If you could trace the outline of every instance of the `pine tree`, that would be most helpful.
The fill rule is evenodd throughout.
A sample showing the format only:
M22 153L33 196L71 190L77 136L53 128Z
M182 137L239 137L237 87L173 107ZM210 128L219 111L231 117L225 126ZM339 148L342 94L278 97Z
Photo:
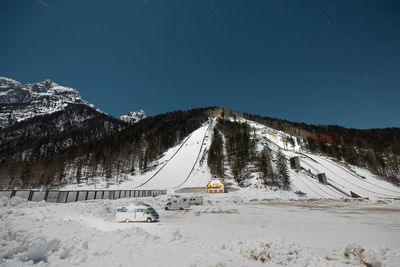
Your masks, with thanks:
M279 151L277 157L277 167L279 178L281 179L282 185L284 190L287 190L289 188L290 184L290 179L286 161L285 157L281 151Z
M223 163L224 159L223 154L223 150L222 137L219 133L217 129L214 129L214 133L212 143L210 147L210 149L208 153L208 165L213 175L223 176L224 172L224 167Z
M61 185L62 184L65 177L65 172L64 174L65 168L65 167L63 163L62 164L62 165L58 172L57 176L59 185Z
M80 161L78 161L78 164L76 174L76 180L78 184L81 182L82 174L82 162Z
M312 137L308 136L307 137L307 141L306 148L310 150L311 152L315 152L317 149L317 145L316 147L315 141Z
M273 175L270 152L267 147L263 147L265 148L261 151L259 158L258 156L258 161L257 165L258 169L262 174L262 180L265 187L269 184L273 185L275 183Z
M377 175L379 175L379 164L377 159L376 158L374 151L371 149L367 152L366 156L366 160L368 167L371 171L373 173Z

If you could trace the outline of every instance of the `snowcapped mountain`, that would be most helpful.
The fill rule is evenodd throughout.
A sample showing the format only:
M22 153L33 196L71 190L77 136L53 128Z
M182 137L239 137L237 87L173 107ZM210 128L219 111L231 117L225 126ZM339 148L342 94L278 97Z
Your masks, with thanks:
M88 102L84 101L77 90L72 88L62 86L55 83L50 80L46 80L38 83L28 84L22 84L14 80L0 76L0 129L37 116L53 113L65 109L70 104L83 104L92 107Z
M25 160L28 158L34 160L46 156L50 156L73 145L78 145L124 129L128 126L126 122L116 119L97 109L82 98L76 89L62 86L49 80L37 83L24 85L12 79L0 77L0 161L6 158Z
M128 113L127 115L123 115L119 117L119 119L128 123L132 124L136 123L141 120L148 117L146 116L148 116L146 112L141 109L138 111L133 111Z

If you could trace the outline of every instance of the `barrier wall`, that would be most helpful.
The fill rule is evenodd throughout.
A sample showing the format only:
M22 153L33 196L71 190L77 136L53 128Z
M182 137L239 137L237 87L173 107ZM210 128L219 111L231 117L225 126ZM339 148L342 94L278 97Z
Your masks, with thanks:
M50 202L56 203L58 199L59 193L59 191L48 191L47 193L47 197L45 197L45 201Z
M81 201L86 200L87 196L87 191L78 191L78 200L76 201Z
M68 192L69 191L60 191L59 194L57 201L59 203L65 203L67 202Z
M19 197L31 201L45 201L55 203L65 203L98 199L109 199L132 198L147 197L152 196L165 195L167 190L90 190L68 191L46 190L48 191L28 190L24 190L0 190L0 197L8 197L6 198Z
M103 199L103 196L104 192L102 191L94 191L96 192L95 195L95 199Z
M96 191L88 191L87 198L86 200L91 200L95 199L95 197Z
M28 200L30 196L30 191L26 190L26 191L24 190L22 191L16 191L14 196L17 197L19 197L23 199L27 199Z
M12 193L12 191L10 190L6 191L0 191L0 198L4 196L5 197L10 198Z
M46 193L45 191L33 191L33 195L32 196L31 201L37 201L35 202L42 201L45 199Z
M77 197L78 192L74 191L76 192L73 191L72 192L68 192L68 195L67 202L75 202Z

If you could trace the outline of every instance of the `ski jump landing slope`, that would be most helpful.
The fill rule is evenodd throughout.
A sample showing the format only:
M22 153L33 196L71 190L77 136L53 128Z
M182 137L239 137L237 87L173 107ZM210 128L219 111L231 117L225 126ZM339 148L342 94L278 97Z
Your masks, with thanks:
M371 173L368 170L362 169L339 162L334 161L324 156L309 153L302 151L301 146L295 142L294 146L286 144L284 139L291 136L289 134L273 129L255 122L246 120L251 126L255 128L262 147L267 145L275 154L280 149L287 159L295 156L299 157L302 170L298 171L290 169L289 172L293 191L299 191L305 193L308 197L325 198L337 198L349 196L351 191L363 197L374 198L400 198L400 188L389 183L378 179ZM325 173L329 184L325 185L318 182L316 175L319 173Z
M170 158L164 159L165 164L158 168L158 170L152 173L150 177L147 175L146 179L137 179L139 182L132 186L136 189L174 189L182 187L206 186L210 179L211 175L208 170L206 160L202 161L205 150L208 150L211 142L212 131L215 120L211 120L190 134L177 148L171 149L175 151Z
M323 156L317 156L307 153L303 153L299 155L301 164L303 164L304 168L326 173L329 182L340 185L344 188L357 194L364 197L381 198L400 198L400 189L387 182L373 178L371 174L368 173L364 176L358 174L355 170L347 168Z

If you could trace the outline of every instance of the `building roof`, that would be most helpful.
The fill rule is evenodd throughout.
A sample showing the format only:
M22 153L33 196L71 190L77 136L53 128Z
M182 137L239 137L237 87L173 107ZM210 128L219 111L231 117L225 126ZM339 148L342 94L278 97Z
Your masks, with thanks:
M221 185L223 186L224 184L220 178L214 178L208 183L207 187L210 188L213 186L211 185L217 185L215 184Z

